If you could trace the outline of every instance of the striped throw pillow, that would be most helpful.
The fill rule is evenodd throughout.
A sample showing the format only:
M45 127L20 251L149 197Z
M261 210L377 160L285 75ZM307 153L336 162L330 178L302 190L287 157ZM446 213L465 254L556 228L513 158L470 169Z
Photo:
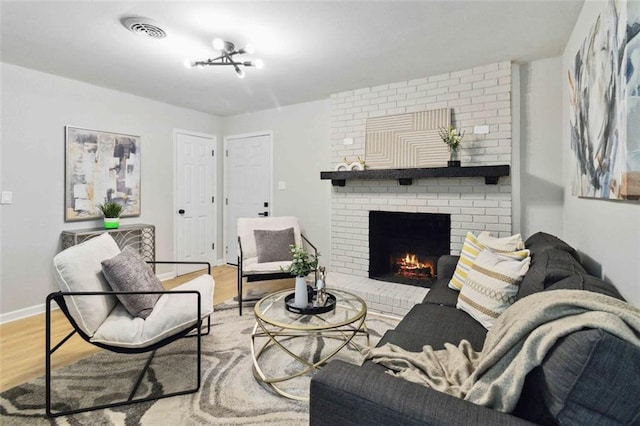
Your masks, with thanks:
M514 302L521 281L529 268L530 260L528 250L521 250L528 255L523 259L520 252L499 254L487 249L480 252L476 258L474 264L468 274L464 285L458 297L457 308L466 312L488 329L491 328L496 318Z
M494 237L488 232L481 232L477 238L473 233L468 232L460 254L460 258L453 275L448 285L450 289L460 291L463 286L469 271L473 265L478 254L483 250L487 248L500 253L522 251L524 244L519 233L509 237L499 238ZM521 258L527 257L529 254L520 253Z

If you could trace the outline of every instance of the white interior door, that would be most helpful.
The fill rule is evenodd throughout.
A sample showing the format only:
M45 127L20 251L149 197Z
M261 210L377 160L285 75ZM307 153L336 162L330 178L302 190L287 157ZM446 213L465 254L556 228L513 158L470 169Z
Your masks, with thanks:
M175 222L175 244L176 260L183 261L204 261L213 263L216 259L215 252L215 166L214 155L215 137L182 131L175 131L176 160L176 173ZM202 265L177 265L176 274L180 275L202 269Z
M237 264L237 219L241 217L256 217L269 215L271 211L272 168L271 147L272 142L270 133L237 137L225 137L226 153L226 168L225 249L226 262L230 264Z

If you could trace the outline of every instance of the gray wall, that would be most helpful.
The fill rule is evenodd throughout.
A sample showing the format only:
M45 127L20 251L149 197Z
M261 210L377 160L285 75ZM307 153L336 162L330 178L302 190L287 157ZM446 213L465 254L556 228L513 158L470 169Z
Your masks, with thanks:
M223 122L224 135L228 136L263 131L273 131L274 197L272 215L290 215L298 217L307 236L318 248L321 254L320 264L327 266L330 258L330 202L331 182L320 180L320 171L330 170L329 116L330 104L327 99L225 118ZM286 182L286 190L278 190L278 181Z
M563 235L562 214L564 193L562 171L563 167L562 148L562 94L561 72L562 60L559 56L523 64L519 66L520 84L520 173L520 232L525 238L540 230L558 236Z
M97 226L99 222L64 223L62 205L63 196L64 126L70 125L142 135L142 217L123 219L123 223L147 222L157 225L157 258L173 258L172 181L173 171L173 128L216 134L221 148L222 136L269 130L274 134L274 214L299 216L312 240L319 245L325 265L331 257L330 226L330 182L319 180L319 171L330 169L330 100L323 100L221 119L213 116L2 63L0 67L1 78L0 189L14 191L14 204L0 206L0 314L41 305L47 293L54 289L50 271L51 259L58 249L61 230ZM519 228L525 237L541 229L563 238L581 251L592 272L616 284L627 299L640 305L640 263L633 261L640 252L640 204L576 198L571 195L571 178L576 164L570 146L566 73L578 47L605 2L586 2L563 56L520 65L518 87L521 99L519 159L521 163L521 219ZM223 195L223 158L218 155L218 199ZM218 244L222 246L222 203L218 203ZM286 181L287 191L278 191L278 181Z
M564 210L563 215L564 236L567 241L581 251L591 272L612 282L617 286L625 298L637 305L640 305L640 263L637 258L640 253L640 203L636 202L613 201L577 198L571 194L572 177L575 172L576 164L575 155L570 148L569 125L569 106L567 73L578 49L600 12L604 9L606 2L595 2L586 1L562 57L563 125L562 134L563 142Z
M68 125L132 134L141 136L142 200L141 217L123 219L122 223L151 223L157 227L157 259L173 259L173 128L202 132L219 135L220 121L217 117L47 74L7 64L1 64L2 141L1 174L2 190L13 190L13 205L1 205L0 314L43 304L47 294L54 289L51 271L51 260L60 248L59 237L62 230L100 226L100 221L64 223L63 210L64 178L64 128ZM168 272L166 268L159 268L159 273Z

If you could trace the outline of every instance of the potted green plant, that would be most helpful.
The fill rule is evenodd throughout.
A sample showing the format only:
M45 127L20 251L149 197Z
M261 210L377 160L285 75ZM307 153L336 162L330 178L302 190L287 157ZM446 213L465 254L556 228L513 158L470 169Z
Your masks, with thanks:
M98 207L104 217L104 225L105 229L115 229L119 227L119 218L122 213L123 209L122 205L116 202L112 201L108 201L98 206Z
M444 143L448 145L449 150L450 158L447 164L450 167L459 167L461 164L459 158L459 151L458 153L459 146L465 134L465 132L455 128L455 127L451 125L445 128L440 128L438 132L440 137Z
M305 279L306 276L317 268L318 262L318 256L306 252L303 247L293 245L291 246L292 262L288 267L281 267L282 271L287 272L296 277L294 305L300 308L306 308L308 304L307 289L307 285Z

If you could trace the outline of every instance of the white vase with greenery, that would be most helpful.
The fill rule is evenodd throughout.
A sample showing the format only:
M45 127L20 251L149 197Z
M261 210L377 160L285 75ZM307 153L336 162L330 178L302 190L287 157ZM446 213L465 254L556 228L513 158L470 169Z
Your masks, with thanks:
M451 125L445 128L440 128L438 133L443 142L448 145L450 157L447 165L450 167L459 167L461 163L460 164L459 151L459 146L465 134L465 132L455 128Z
M281 268L283 271L288 272L296 277L295 284L295 289L294 306L300 308L306 308L309 302L308 297L306 280L306 276L317 268L318 262L317 256L306 252L303 247L295 246L291 246L292 260L291 265L285 268Z

